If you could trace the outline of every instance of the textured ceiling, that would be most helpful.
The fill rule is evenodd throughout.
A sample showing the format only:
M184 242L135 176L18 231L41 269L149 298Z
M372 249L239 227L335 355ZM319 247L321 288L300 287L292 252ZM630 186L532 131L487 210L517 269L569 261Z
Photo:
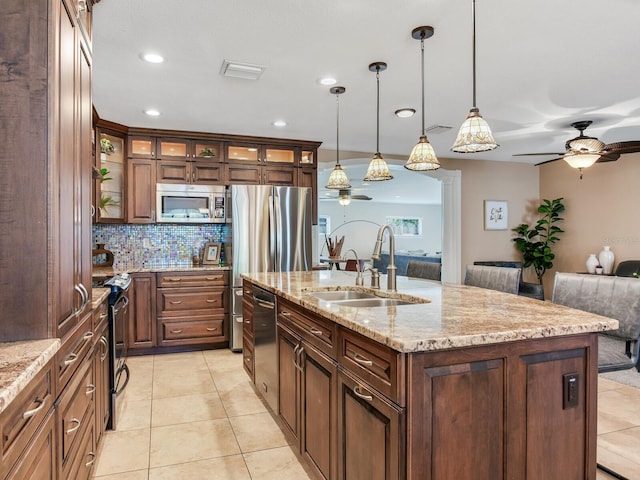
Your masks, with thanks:
M383 154L407 155L420 136L420 115L401 120L392 113L401 106L420 110L420 43L409 36L412 29L421 25L433 25L436 34L425 42L427 125L439 124L453 126L452 130L428 135L439 157L458 157L448 150L471 105L471 0L326 0L319 2L295 0L188 0L102 0L94 9L94 102L100 117L131 126L270 136L322 141L325 149L336 148L335 97L316 80L331 74L348 90L341 97L340 149L374 153L376 141L375 74L368 70L368 63L385 60L389 67L380 78L380 149ZM478 105L500 145L496 151L465 156L472 158L535 163L552 157L511 157L515 153L563 150L565 140L577 134L568 124L581 118L595 121L587 133L608 142L640 139L640 63L638 59L640 0L477 0L477 71ZM258 82L220 76L219 71L224 59L263 65L268 67ZM163 54L168 60L159 66L141 62L139 55L148 50ZM158 118L147 117L142 112L151 106L162 112ZM271 122L281 118L289 123L285 128L272 127Z

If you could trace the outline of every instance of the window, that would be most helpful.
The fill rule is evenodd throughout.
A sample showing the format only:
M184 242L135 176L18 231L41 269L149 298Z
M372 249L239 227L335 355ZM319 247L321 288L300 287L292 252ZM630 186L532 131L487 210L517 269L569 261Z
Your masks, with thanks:
M385 217L385 223L391 226L395 236L422 236L422 218L414 217Z

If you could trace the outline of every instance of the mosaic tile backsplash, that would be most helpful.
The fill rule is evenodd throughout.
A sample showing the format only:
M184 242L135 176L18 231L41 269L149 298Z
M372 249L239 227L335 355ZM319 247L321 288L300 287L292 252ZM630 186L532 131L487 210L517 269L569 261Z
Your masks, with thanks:
M229 243L231 239L231 226L217 224L195 225L162 225L98 224L93 226L93 248L97 248L97 243L104 243L106 248L114 254L114 268L132 265L149 266L157 264L176 263L190 263L193 255L202 252L205 242L216 242Z

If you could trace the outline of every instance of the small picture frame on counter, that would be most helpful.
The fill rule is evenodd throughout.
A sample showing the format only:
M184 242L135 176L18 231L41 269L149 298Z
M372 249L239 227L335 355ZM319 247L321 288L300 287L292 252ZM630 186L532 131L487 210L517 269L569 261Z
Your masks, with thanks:
M204 251L202 260L202 264L205 265L217 264L219 263L221 247L221 243L209 242L204 245Z

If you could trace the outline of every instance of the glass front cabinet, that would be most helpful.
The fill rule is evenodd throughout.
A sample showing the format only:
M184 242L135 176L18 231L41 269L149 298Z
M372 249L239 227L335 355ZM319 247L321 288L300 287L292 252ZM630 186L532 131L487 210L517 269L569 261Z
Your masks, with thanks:
M126 138L124 134L97 127L96 168L94 172L95 186L94 209L94 221L102 223L121 223L125 221L125 211L124 198L126 146Z

